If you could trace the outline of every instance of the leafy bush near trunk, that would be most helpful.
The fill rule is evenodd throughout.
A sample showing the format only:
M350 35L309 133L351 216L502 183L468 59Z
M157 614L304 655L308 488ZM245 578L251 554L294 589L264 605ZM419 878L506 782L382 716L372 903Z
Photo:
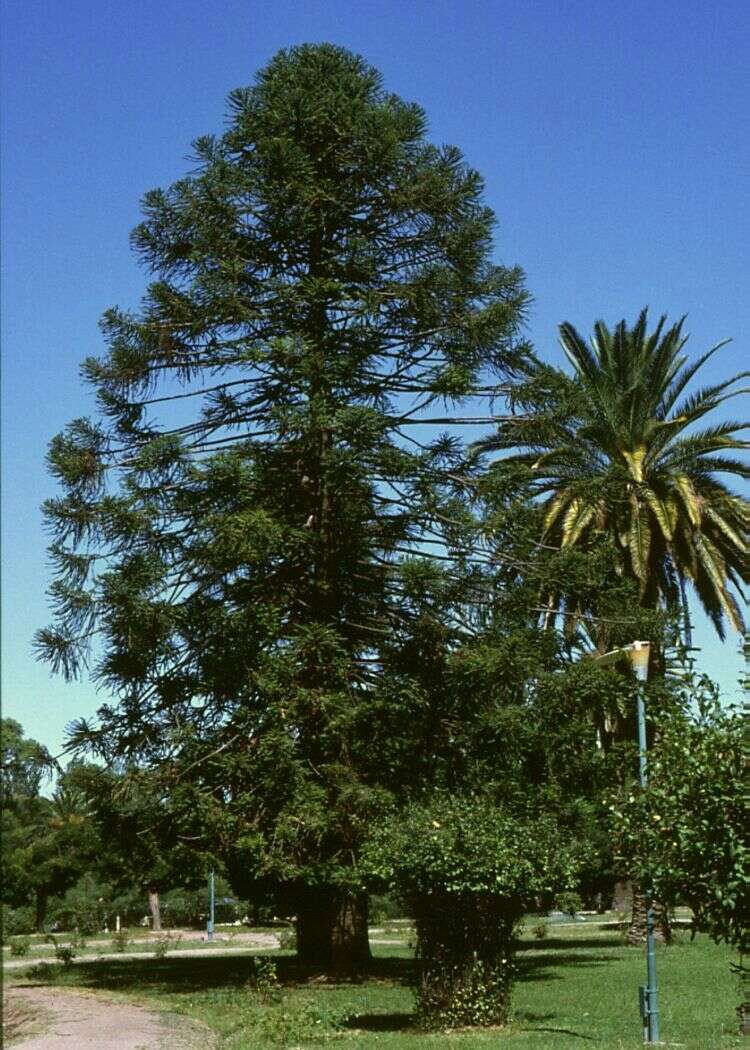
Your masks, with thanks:
M368 841L362 860L369 875L397 895L416 922L418 958L421 964L416 992L418 1017L424 1027L434 1029L473 1025L487 1026L503 1024L507 1017L514 974L515 932L525 910L540 894L557 893L575 883L582 854L551 817L513 812L489 799L442 796L424 805L414 805L383 823Z

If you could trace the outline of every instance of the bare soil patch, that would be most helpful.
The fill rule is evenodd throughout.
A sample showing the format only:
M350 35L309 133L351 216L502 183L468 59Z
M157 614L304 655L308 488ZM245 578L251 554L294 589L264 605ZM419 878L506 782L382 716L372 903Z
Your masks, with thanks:
M133 1003L113 1000L98 994L76 991L25 986L13 986L6 991L6 1003L12 1017L29 1019L17 1024L15 1034L7 1036L5 1042L16 1050L116 1050L189 1050L199 1045L205 1049L213 1045L213 1039L208 1031L182 1018L153 1012Z

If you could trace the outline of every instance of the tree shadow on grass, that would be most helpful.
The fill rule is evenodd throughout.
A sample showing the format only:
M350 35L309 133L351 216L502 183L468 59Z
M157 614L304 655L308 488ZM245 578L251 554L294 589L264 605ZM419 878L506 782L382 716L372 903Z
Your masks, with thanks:
M615 960L611 957L600 955L581 955L580 954L557 954L550 957L541 955L530 957L516 957L516 962L518 973L518 980L522 982L564 980L564 975L551 971L550 967L597 967L609 965Z
M564 938L552 937L536 942L523 942L518 947L518 952L537 951L551 951L585 949L627 948L619 937L582 938Z
M255 954L242 956L185 957L77 962L67 971L52 965L46 971L36 967L33 984L94 988L99 990L134 991L140 990L172 994L192 994L219 988L238 988L246 986L253 976ZM352 983L331 978L320 968L299 965L293 957L273 956L280 984L287 986L324 985L328 987ZM409 959L390 957L373 959L364 980L378 980L401 984L408 983L413 979L414 963Z
M378 1032L382 1033L403 1031L414 1027L415 1019L412 1013L384 1013L380 1014L372 1013L370 1014L359 1014L351 1015L342 1022L343 1027L357 1031Z

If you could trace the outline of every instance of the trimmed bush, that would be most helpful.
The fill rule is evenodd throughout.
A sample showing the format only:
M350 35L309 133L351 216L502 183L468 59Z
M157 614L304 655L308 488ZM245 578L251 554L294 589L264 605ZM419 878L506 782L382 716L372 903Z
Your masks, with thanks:
M583 859L551 817L515 813L486 799L443 796L427 805L414 805L385 821L367 842L362 861L369 876L398 896L416 923L418 960L421 964L417 989L417 1012L423 1028L442 1029L470 1025L488 1026L506 1023L514 977L515 931L525 911L541 894L554 894L574 884Z

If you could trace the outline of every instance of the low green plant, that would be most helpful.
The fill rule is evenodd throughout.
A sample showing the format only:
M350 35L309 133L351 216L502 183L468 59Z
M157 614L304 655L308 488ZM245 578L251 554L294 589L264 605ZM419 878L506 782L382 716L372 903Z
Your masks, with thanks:
M265 1042L279 1044L285 1047L297 1047L314 1042L325 1042L338 1038L342 1027L342 1020L323 1005L308 999L292 1003L285 1002L280 1006L259 1011L254 1034Z
M536 939L543 940L548 936L549 925L544 921L540 921L533 926L531 931Z
M31 945L31 938L27 935L14 938L10 941L10 955L16 957L24 957L29 953Z
M283 996L283 990L279 982L276 963L273 959L267 956L259 955L253 959L253 970L251 980L251 985L261 1002L265 1004L280 1002Z
M113 947L117 952L125 952L130 940L127 930L121 929L112 934L111 942Z
M296 951L297 947L297 936L296 931L292 928L287 928L280 931L277 936L278 937L279 947L283 950L292 950Z
M55 957L65 968L69 968L72 964L77 954L75 948L70 945L55 945Z
M181 941L182 937L180 934L176 936L168 932L164 932L159 934L154 943L154 955L159 959L166 957L169 951Z
M66 968L70 967L77 954L76 947L71 943L66 945L58 943L58 938L52 934L46 934L45 941L53 945L56 959Z
M29 980L37 980L46 984L53 983L59 977L62 972L62 968L57 964L53 964L45 962L40 962L27 969L24 973L25 978Z

